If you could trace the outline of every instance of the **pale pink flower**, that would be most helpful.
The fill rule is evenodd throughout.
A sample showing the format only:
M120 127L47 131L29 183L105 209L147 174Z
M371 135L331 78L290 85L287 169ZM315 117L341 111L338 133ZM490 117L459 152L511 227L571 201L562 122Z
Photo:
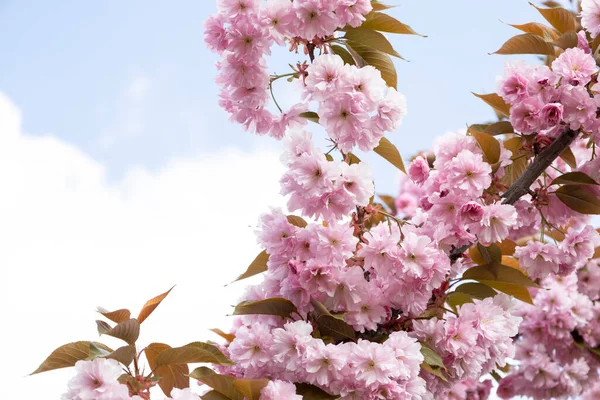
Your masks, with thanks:
M303 396L296 394L296 386L292 383L279 380L274 380L269 382L265 388L261 392L259 400L302 400Z
M175 388L171 390L170 396L170 400L199 400L201 399L199 395L191 391L191 389L189 388L181 389Z
M500 242L508 236L509 229L517 223L517 214L514 206L505 204L495 203L484 207L484 213L481 221L477 224L473 224L471 225L480 242L484 245L489 245L495 242Z
M240 15L244 15L257 12L260 6L261 0L217 0L217 9L228 18L232 18Z
M586 52L578 48L568 48L556 59L552 63L552 70L556 73L563 77L566 82L574 86L583 86L590 82L591 77L597 70L596 62L595 61L591 54L586 54Z
M331 344L325 345L321 339L315 339L307 346L305 356L305 369L308 374L307 377L310 382L325 386L327 386L339 375L339 371L346 365L346 358L343 353L337 346Z
M123 372L122 368L116 360L103 358L97 358L92 361L78 361L75 365L76 376L71 379L68 385L69 389L68 393L62 396L62 400L95 400L101 398L112 399L110 398L119 399L115 396L125 388L125 393L128 395L127 387L119 383L117 379Z
M337 88L338 83L341 77L347 74L343 60L337 55L325 54L318 57L313 64L310 65L307 71L308 75L306 79L306 92L312 100L322 101L331 96Z
M510 114L510 120L516 131L526 134L531 134L539 131L542 127L542 118L541 111L544 104L541 101L538 97L529 97L511 107Z
M418 185L422 184L428 179L430 172L430 168L428 162L423 157L419 156L413 160L409 166L408 171L408 175L412 181Z
M482 156L467 150L463 150L455 157L447 167L448 175L446 178L448 188L458 189L466 192L472 195L477 196L481 194L491 183L491 174L492 170L490 165L484 162Z
M221 14L211 15L204 23L205 42L210 50L216 52L220 53L224 51L227 47L228 41L226 35L226 30L224 26L224 17Z
M600 32L600 1L596 0L581 0L581 24L591 35L594 39Z
M332 7L332 2L324 0L304 0L293 2L295 12L299 20L297 28L300 30L300 36L311 41L315 36L323 37L331 34L338 26L338 20Z
M398 362L394 353L389 351L386 347L378 343L371 342L364 340L360 340L354 348L354 352L352 360L356 368L357 379L363 381L367 387L375 383L384 384L391 382L391 379L398 376Z
M558 103L548 103L542 108L541 113L542 122L545 130L559 124L562 121L564 108L562 104Z

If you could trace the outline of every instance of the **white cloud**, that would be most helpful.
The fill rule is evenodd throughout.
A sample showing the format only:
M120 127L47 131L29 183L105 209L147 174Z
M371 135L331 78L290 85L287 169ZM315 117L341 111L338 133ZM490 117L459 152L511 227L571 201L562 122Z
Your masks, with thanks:
M268 205L281 205L278 180L282 172L277 150L269 149L250 152L232 149L173 160L156 173L133 167L120 182L106 182L105 168L80 150L52 136L32 136L21 133L19 110L0 92L0 186L4 190L0 200L0 303L2 307L2 351L0 373L5 383L0 390L1 398L36 399L58 399L65 389L72 370L56 371L26 378L53 349L65 343L78 340L97 340L94 308L99 305L109 309L129 307L135 314L146 300L177 284L175 290L143 325L141 343L157 341L178 345L197 340L218 339L206 329L213 327L227 328L227 315L246 284L240 283L224 288L224 284L236 278L259 251L253 232L259 214L266 211ZM144 84L140 83L130 94L144 92Z

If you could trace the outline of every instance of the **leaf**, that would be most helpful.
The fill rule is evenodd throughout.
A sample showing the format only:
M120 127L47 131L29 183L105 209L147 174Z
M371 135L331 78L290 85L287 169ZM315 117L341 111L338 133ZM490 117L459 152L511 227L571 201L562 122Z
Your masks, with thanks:
M507 294L511 295L520 300L529 304L534 304L530 294L527 287L521 285L510 283L494 281L481 280L480 282L485 284L497 290Z
M225 396L217 391L213 390L201 396L201 400L231 400L229 397Z
M370 29L365 29L361 28L353 28L347 29L344 38L346 38L352 47L356 49L355 43L399 58L403 58L393 49L393 47L386 37L380 33Z
M113 359L124 365L126 367L130 365L133 361L136 355L136 349L135 345L127 345L129 346L124 346L117 349L109 354L104 356L104 358Z
M235 339L235 335L234 334L226 333L219 329L215 328L213 329L209 329L229 342L231 342Z
M210 363L222 365L234 365L235 363L228 359L217 347L207 343L199 342L193 342L184 346L175 348L170 348L166 349L159 354L156 359L156 365L160 366L176 364L203 363Z
M569 184L560 187L555 193L560 200L571 209L582 214L600 214L600 200L593 192L583 185L573 185Z
M499 95L495 93L485 94L479 94L472 92L475 96L481 99L501 114L507 117L510 115L510 107Z
M348 163L349 165L356 164L360 163L361 161L356 155L350 152L347 155L348 159Z
M526 274L522 269L517 259L507 256L502 256L501 264L502 262L502 264L510 267L519 270L525 274Z
M598 183L588 175L580 171L576 171L574 172L569 172L562 175L556 178L552 181L550 185L559 185L563 184L580 185L598 185Z
M501 149L499 141L492 136L488 134L480 132L476 130L469 128L469 132L475 139L482 150L486 161L490 164L494 164L498 162L500 157Z
M501 242L497 244L501 251L502 256L503 255L513 255L517 246L517 244L513 241L509 239L505 239Z
M447 294L445 300L446 303L451 306L455 313L459 307L466 303L473 303L473 297L468 294L455 291Z
M90 355L90 343L91 343L98 348L111 352L113 351L102 343L86 341L79 341L63 345L54 350L31 375L52 370L74 366L78 360L86 360Z
M392 6L384 4L376 0L372 0L371 3L372 6L374 11L379 11L392 8L396 6Z
M314 308L313 315L320 332L324 336L328 336L332 338L336 341L350 340L354 340L356 336L354 329L342 319L337 318L331 314L325 306L319 302L313 299L311 302Z
M527 168L530 159L522 148L523 140L521 137L515 137L504 141L504 147L512 152L512 164L505 167L505 176L503 179L503 183L510 187L524 172Z
M574 32L567 32L559 37L559 38L553 41L554 45L561 48L565 50L569 48L576 48L578 45L578 37L576 33Z
M113 322L117 323L123 322L131 318L131 314L129 310L127 309L121 309L114 311L110 312L100 307L98 307L97 312L101 314Z
M564 162L572 168L576 168L577 166L577 162L575 157L570 147L567 147L559 156Z
M166 292L162 294L151 299L145 303L140 312L137 319L140 324L152 313L170 292L174 287L174 286Z
M306 383L296 383L296 394L301 395L303 400L331 400L336 399L340 397L339 395L332 395L317 387Z
M378 194L378 196L385 204L390 210L391 211L393 215L397 214L397 211L395 203L395 199L393 196Z
M479 243L477 243L470 248L469 249L469 255L472 260L478 264L481 265L487 264L493 261L501 261L502 255L500 248L495 244L493 244L488 247L484 246Z
M514 129L510 121L500 121L490 125L484 129L484 133L495 136L496 135L507 134L514 133Z
M424 358L424 362L425 362L430 366L435 367L446 368L440 355L433 349L426 344L421 342L421 352Z
M433 367L424 362L422 363L421 364L421 368L426 371L436 376L437 376L441 379L446 382L448 381L446 377L444 375L439 367Z
M294 215L288 215L287 218L288 222L293 225L300 228L304 228L308 225L307 223L302 217Z
M511 55L518 54L530 54L551 55L555 55L554 45L545 41L545 40L537 35L528 33L524 33L511 38L502 45L501 48L491 54Z
M394 65L391 59L387 54L365 46L355 43L347 43L348 50L355 58L359 66L370 65L374 67L380 71L384 80L389 87L397 88L397 73Z
M234 381L233 382L233 388L238 392L242 394L248 400L259 400L261 391L266 387L269 382L268 379L253 380L247 379L239 379Z
M150 343L144 350L145 355L149 365L150 369L154 371L154 376L160 376L161 378L158 384L165 395L169 396L173 388L183 389L189 387L190 382L188 377L189 371L188 365L185 363L172 364L159 366L157 362L157 357L163 352L172 348L168 345L163 343Z
M561 7L549 8L550 9L540 8L536 6L530 2L529 4L536 8L545 19L555 28L562 33L575 32L576 26L576 22L575 18L571 12Z
M139 336L140 332L140 324L137 319L134 318L120 323L108 331L104 332L104 334L120 339L126 342L131 345L135 344Z
M396 146L391 143L387 138L383 137L380 141L377 147L375 147L373 151L388 161L399 169L406 174L405 166L404 166L402 158Z
M191 372L189 376L207 385L226 397L227 398L233 400L244 400L244 396L239 393L234 389L233 384L236 378L226 375L221 375L206 367L200 367Z
M480 283L469 282L461 285L456 288L455 291L460 293L464 293L469 295L474 298L481 299L490 297L494 297L497 293L496 291L487 285Z
M96 320L97 328L99 334L102 335L111 330L112 328L107 322L100 320Z
M345 64L355 65L356 63L354 59L350 53L346 49L341 46L337 45L330 45L330 47L333 53L341 57Z
M92 360L99 357L104 357L112 353L114 351L106 346L102 348L97 346L94 342L89 342L89 355L87 359L85 360Z
M283 318L291 318L291 313L297 313L296 306L289 300L282 298L272 298L268 299L255 301L244 301L237 305L232 315L268 315L279 316Z
M554 29L543 24L535 22L529 22L531 23L519 24L509 24L509 25L526 33L535 34L545 39L549 37L552 41L559 37L559 33Z
M319 117L317 113L316 112L308 111L306 112L300 113L299 116L300 117L307 119L312 122L317 123L319 123Z
M503 265L495 261L485 265L476 266L469 269L464 272L462 278L463 280L470 279L479 281L488 285L489 286L494 287L487 282L501 282L531 287L539 287L531 279L516 269Z
M364 17L367 19L361 24L360 28L368 29L398 34L405 34L418 35L423 37L427 37L416 32L409 26L386 14L375 11L372 11Z
M245 279L252 276L259 274L268 270L267 264L269 259L269 255L264 249L252 262L245 272L238 277L234 282Z

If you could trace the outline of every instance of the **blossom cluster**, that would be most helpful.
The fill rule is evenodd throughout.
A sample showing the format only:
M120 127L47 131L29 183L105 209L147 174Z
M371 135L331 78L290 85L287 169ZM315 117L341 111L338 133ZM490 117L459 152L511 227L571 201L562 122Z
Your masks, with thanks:
M76 375L70 381L68 385L68 392L61 397L61 400L144 400L144 398L138 395L130 396L129 386L122 384L118 381L123 372L121 365L115 359L95 358L94 360L84 361L78 361L75 366ZM174 388L168 400L200 400L199 396L195 394L189 389L180 389Z
M501 381L498 393L502 398L510 398L518 394L532 397L536 399L573 397L579 395L597 381L600 362L596 356L583 347L595 347L599 344L600 334L600 304L593 301L586 295L578 291L578 280L583 277L575 272L565 277L549 276L541 282L543 289L538 289L534 300L535 306L521 304L517 313L522 316L523 322L520 327L516 356L519 364L510 374ZM576 344L573 335L581 337L581 345ZM592 261L589 268L597 268L597 263ZM597 299L598 287L593 298Z
M359 26L372 8L369 0L300 0L292 2L284 0L271 0L262 8L259 1L221 1L220 13L210 18L206 24L206 41L209 47L220 54L221 59L217 64L218 74L217 83L222 87L220 104L230 115L233 120L243 125L247 130L281 139L288 128L297 128L307 123L301 114L307 111L311 102L317 102L320 121L340 150L348 152L357 147L363 150L372 150L387 131L395 130L406 113L405 98L393 88L387 88L379 70L369 66L361 68L345 64L339 56L323 53L312 65L299 64L297 72L283 75L299 77L303 100L277 116L268 111L270 85L282 76L270 77L264 57L270 53L270 48L275 43L283 45L286 37L295 49L300 44L315 46L314 41L325 52L330 50L322 39L333 36L336 30L345 26Z
M410 398L421 399L425 394L424 381L418 375L423 356L420 351L421 345L405 332L394 332L382 343L363 340L338 344L326 343L320 338L314 338L312 324L302 321L294 321L278 327L259 322L241 326L237 329L235 340L227 347L226 352L238 364L232 367L221 367L223 371L239 378L261 378L265 376L288 382L305 382L324 388L329 392L340 394L342 399L376 399L380 398L393 399ZM267 399L294 399L295 391L292 384L280 383L271 388L265 388L266 393L273 391L273 395L262 394ZM287 398L282 393L290 393Z

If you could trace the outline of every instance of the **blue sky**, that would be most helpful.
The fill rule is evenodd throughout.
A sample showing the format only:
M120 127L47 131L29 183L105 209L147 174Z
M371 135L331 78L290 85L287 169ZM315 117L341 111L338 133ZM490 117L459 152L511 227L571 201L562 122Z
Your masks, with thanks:
M109 177L120 178L128 166L139 165L155 170L174 156L187 155L229 147L253 148L275 144L269 139L256 139L229 122L216 103L217 88L213 82L215 57L203 45L202 23L216 8L213 2L181 0L169 2L132 0L126 1L107 0L99 2L23 0L2 0L0 6L0 88L24 112L24 131L34 134L53 134L77 146L108 167ZM390 137L406 157L418 150L429 147L435 137L446 131L493 118L491 110L469 92L492 92L506 57L487 54L498 48L516 30L499 21L521 23L540 19L536 11L524 0L485 1L465 0L451 2L406 0L389 0L399 5L389 13L429 37L393 36L392 40L398 51L411 62L397 61L399 88L408 98L409 114L403 126ZM378 186L388 192L395 190L393 183L395 171L383 163L374 162L375 172L386 180ZM299 58L278 51L273 66Z

